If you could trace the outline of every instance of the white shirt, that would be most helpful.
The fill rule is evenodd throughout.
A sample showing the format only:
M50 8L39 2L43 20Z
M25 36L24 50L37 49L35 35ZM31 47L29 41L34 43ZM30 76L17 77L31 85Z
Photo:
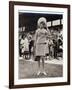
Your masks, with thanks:
M22 39L20 43L22 46L23 47L22 52L27 51L29 51L29 43L27 38L23 39Z

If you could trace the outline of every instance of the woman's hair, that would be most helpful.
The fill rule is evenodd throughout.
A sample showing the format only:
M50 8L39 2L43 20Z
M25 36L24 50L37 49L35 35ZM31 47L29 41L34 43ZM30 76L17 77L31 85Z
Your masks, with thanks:
M47 29L47 22L45 17L41 17L40 19L39 17L37 24L38 28L40 28L40 27L41 22L43 24L45 29Z

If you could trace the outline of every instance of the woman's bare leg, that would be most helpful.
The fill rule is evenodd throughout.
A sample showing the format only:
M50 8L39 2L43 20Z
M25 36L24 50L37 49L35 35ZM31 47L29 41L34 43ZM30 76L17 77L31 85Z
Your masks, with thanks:
M38 68L40 71L40 60L38 60Z
M40 57L37 57L38 63L38 70L37 75L41 74L40 73Z
M42 57L42 68L44 72L44 57Z
M42 57L42 70L44 71L42 71L44 75L47 75L45 71L45 65L44 61L45 57Z

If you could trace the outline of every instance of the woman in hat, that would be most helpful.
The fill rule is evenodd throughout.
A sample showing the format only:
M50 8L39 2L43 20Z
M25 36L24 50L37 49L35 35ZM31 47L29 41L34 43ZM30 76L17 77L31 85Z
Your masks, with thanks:
M42 17L40 18L39 19L37 23L38 25L38 29L36 30L35 37L35 51L36 61L38 61L38 71L37 75L40 75L38 74L43 73L45 75L47 75L45 71L44 63L46 51L46 36L47 38L49 33L48 32L47 25L46 18ZM42 72L41 72L40 67L40 60L42 60Z

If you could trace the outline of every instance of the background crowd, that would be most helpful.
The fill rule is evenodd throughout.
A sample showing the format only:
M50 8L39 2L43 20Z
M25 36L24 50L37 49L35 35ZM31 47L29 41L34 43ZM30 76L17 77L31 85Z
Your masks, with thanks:
M48 30L50 31L50 33L51 37L50 35L51 38L46 38L46 48L47 46L46 53L46 61L47 59L50 60L54 58L59 60L59 57L61 57L62 59L63 55L63 33L62 29L56 30L52 28ZM24 58L28 60L32 58L33 59L35 60L35 56L34 58L35 54L35 46L34 48L35 40L35 31L33 32L34 31L30 32L25 32L21 34L19 34L19 56Z

